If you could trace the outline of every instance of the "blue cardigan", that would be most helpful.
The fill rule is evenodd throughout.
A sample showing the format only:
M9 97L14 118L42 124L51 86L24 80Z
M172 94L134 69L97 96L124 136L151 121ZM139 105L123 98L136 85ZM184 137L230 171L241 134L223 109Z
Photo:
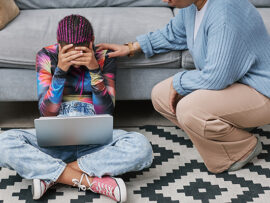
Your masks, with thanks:
M179 13L162 29L139 36L136 38L147 58L156 54L170 51L171 50L180 50L189 49L195 64L196 70L178 72L173 78L173 86L178 93L182 95L186 95L196 90L200 89L221 90L236 82L242 83L251 86L259 92L270 98L270 37L263 22L262 18L254 6L247 0L209 0L208 7L204 16L197 35L195 41L193 39L196 8L194 4L186 8L180 9Z

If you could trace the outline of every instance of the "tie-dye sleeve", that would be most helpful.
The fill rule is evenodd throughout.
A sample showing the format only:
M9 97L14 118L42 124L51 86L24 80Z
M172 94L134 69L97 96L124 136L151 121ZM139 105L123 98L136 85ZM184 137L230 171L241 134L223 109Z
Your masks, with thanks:
M54 74L52 76L51 63L51 59L48 53L45 49L41 49L43 50L39 51L36 57L36 68L37 82L38 104L39 109L41 116L54 116L58 115L59 110L61 103L64 88L66 72L62 71L58 66L55 70Z
M105 57L105 61L103 60L104 65L100 63L101 68L97 70L91 71L90 72L91 80L91 84L93 92L93 103L97 114L113 114L115 103L115 85L116 69L116 65L115 58L111 58Z

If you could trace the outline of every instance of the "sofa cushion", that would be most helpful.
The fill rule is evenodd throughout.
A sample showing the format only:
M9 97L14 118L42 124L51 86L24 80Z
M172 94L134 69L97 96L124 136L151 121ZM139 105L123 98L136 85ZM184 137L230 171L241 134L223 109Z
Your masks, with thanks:
M149 100L151 96L151 91L154 85L163 80L175 74L180 70L176 69L167 69L156 67L154 70L145 68L139 69L119 69L116 76L117 80L116 81L116 100ZM0 68L0 101L36 101L38 98L37 93L36 76L36 72L33 70L12 69L8 69Z
M268 0L250 0L251 4L252 3L257 7L270 7L270 1Z
M64 0L16 0L16 2L20 9L37 9L58 8L79 8L100 7L133 7L146 6L150 7L169 6L161 0L107 0L74 0L70 1Z
M96 43L116 43L123 44L123 43L135 40L136 36L161 28L166 25L173 16L170 8L154 8L148 7L146 8L96 8L74 9L54 9L32 10L25 10L21 11L21 15L17 18L7 28L0 32L0 42L1 46L0 53L0 67L30 68L34 69L36 53L43 47L56 43L56 32L58 21L67 15L74 14L79 14L88 18L92 23L95 31ZM128 60L127 56L119 59L119 67L143 67L156 65L160 64L160 67L176 68L180 67L180 60L181 62L180 52L175 51L159 55L146 60L143 54Z
M0 0L0 30L2 29L18 15L20 11L16 4L15 5L14 0Z
M261 15L263 19L264 23L265 24L269 34L270 34L270 8L258 8L258 10Z
M195 69L195 66L192 56L188 50L184 50L182 53L182 59L181 68L189 70L194 69Z

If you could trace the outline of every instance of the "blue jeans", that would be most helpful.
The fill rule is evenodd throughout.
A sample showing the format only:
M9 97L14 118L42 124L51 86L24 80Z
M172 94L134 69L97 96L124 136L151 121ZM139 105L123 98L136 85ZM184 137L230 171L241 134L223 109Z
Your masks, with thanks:
M123 130L113 130L113 141L106 145L90 145L70 146L48 147L44 148L38 146L35 129L12 129L4 132L0 134L0 167L5 167L16 170L21 177L28 179L41 179L51 181L56 181L64 170L67 164L77 160L79 168L84 172L90 176L96 176L100 177L104 175L116 176L131 171L137 171L150 166L153 159L152 152L152 148L145 136L136 132L127 132ZM59 116L74 116L91 115L96 114L92 105L87 103L75 101L62 103L59 114Z

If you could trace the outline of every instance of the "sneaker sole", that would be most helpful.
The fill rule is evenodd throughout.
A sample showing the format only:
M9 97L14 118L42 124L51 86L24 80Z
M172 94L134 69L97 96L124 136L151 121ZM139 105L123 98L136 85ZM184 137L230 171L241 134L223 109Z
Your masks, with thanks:
M33 199L35 200L39 199L41 195L40 192L41 192L40 189L38 191L37 188L40 188L40 180L38 179L33 179L32 187L32 191Z
M254 150L252 152L246 159L246 160L239 162L234 163L228 170L229 172L236 171L240 169L261 153L262 149L262 144L260 140L260 137L258 136L256 136L258 141L257 142L257 143Z
M126 186L123 180L119 178L114 178L114 179L118 185L120 192L120 198L119 202L126 202L127 198L127 193Z

